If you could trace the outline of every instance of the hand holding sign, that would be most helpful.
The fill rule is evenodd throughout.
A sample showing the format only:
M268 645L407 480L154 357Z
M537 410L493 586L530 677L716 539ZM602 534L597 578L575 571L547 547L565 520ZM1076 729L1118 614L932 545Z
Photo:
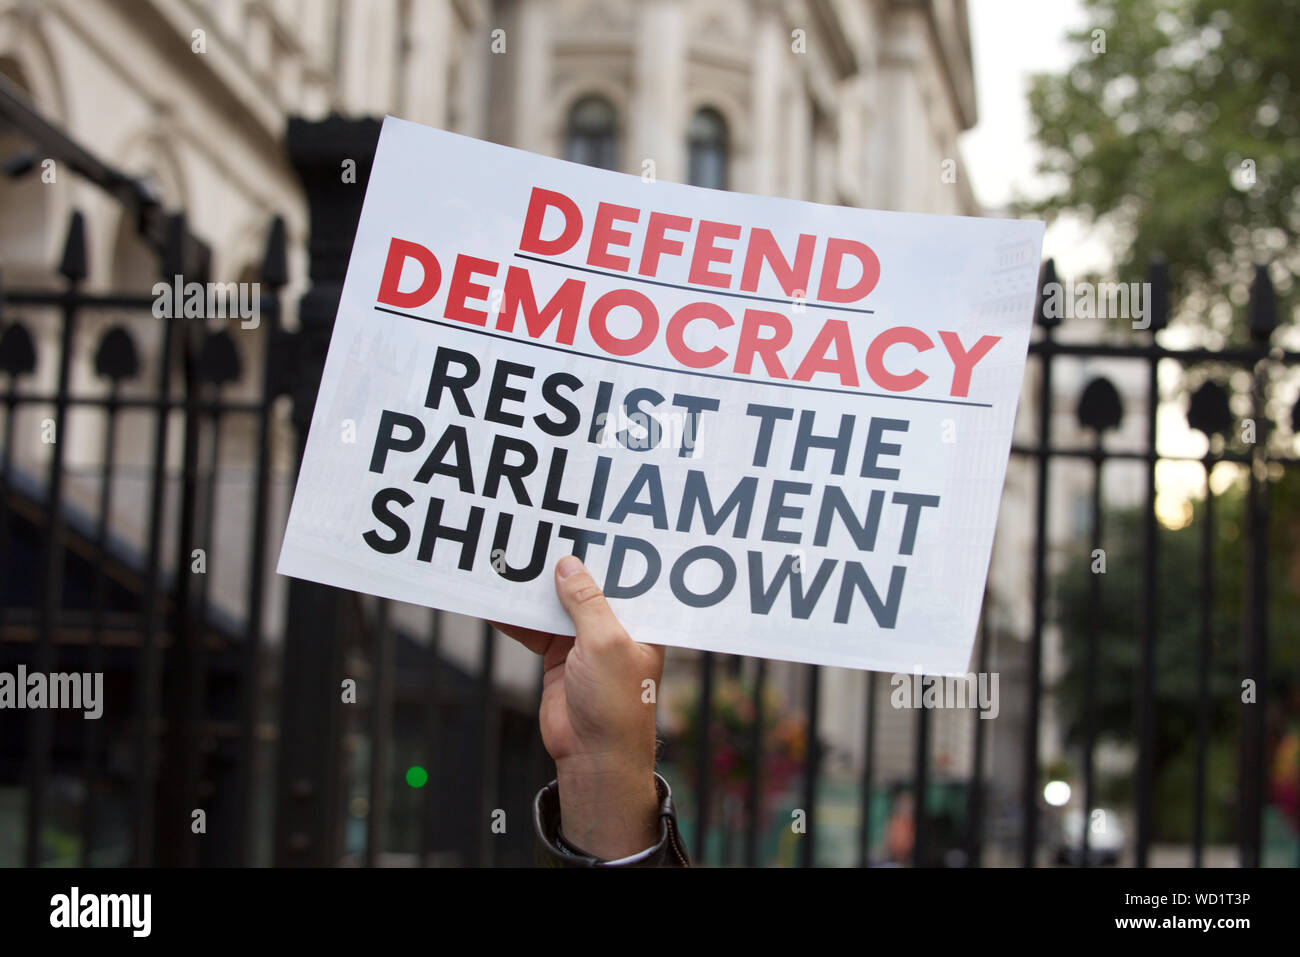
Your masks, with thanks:
M653 774L655 760L657 688L663 672L664 648L635 643L620 623L592 577L575 557L562 558L555 570L556 593L573 622L577 637L560 636L504 624L495 627L543 657L544 672L540 719L543 742L556 764L564 833L567 839L597 857L614 860L641 850L657 841L657 802Z

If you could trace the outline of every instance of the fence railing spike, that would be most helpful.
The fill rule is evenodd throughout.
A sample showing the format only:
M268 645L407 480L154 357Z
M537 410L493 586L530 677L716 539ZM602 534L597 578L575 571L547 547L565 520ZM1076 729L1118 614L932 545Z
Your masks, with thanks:
M1118 391L1107 377L1096 377L1089 382L1081 395L1077 411L1078 420L1083 427L1101 433L1119 426L1123 417L1123 406Z
M1270 339L1278 324L1275 292L1267 265L1261 264L1256 266L1255 275L1251 285L1249 307L1249 330L1252 340L1265 343Z
M272 220L259 272L259 281L274 287L284 286L288 281L286 225L283 218L277 214Z
M35 347L30 333L19 319L6 326L0 336L0 370L13 378L30 373L36 368Z
M1167 327L1170 313L1168 262L1162 254L1155 253L1149 262L1147 280L1150 285L1150 296L1149 303L1150 317L1149 329L1153 334Z
M63 249L59 270L60 274L71 282L78 282L84 280L88 274L84 216L80 210L74 210L69 217L68 230Z
M175 213L168 216L167 220L166 233L160 258L160 270L164 279L170 281L174 276L183 275L185 264L185 249L186 219L184 213Z
M1188 426L1208 436L1225 435L1231 429L1233 420L1227 392L1221 385L1213 381L1206 381L1191 395L1187 415Z
M139 371L140 364L137 349L129 332L122 325L115 325L107 330L102 337L95 358L95 368L98 375L116 382L135 378Z
M1048 287L1057 283L1057 274L1053 258L1048 258L1043 262L1040 272L1035 311L1035 324L1049 328L1060 324L1060 315L1048 315L1045 306L1045 293Z
M199 376L201 381L221 386L239 379L242 374L242 364L233 339L225 329L209 334L204 340L200 350L199 363Z

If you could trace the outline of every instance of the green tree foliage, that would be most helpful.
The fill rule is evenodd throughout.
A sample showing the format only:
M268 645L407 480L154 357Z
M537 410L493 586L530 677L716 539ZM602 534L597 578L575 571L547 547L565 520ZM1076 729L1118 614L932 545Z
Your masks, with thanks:
M1038 169L1058 185L1047 197L1023 203L1020 209L1050 218L1064 211L1115 231L1117 279L1140 279L1150 258L1158 251L1168 259L1175 309L1181 302L1196 322L1239 337L1241 314L1255 262L1271 262L1279 296L1290 292L1300 259L1300 3L1263 0L1084 0L1086 26L1069 37L1079 56L1064 73L1037 75L1028 94L1034 134L1043 154Z

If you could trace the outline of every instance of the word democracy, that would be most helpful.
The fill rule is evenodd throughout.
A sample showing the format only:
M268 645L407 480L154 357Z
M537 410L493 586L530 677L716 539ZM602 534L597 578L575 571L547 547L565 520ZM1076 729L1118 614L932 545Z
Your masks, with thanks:
M462 253L456 256L444 285L444 264L427 246L392 236L376 299L379 308L420 309L439 299L442 318L455 322L513 333L521 321L527 337L572 347L581 321L595 346L612 357L637 357L659 343L683 370L711 370L778 381L809 382L854 389L873 386L891 393L914 393L932 378L944 397L967 398L975 368L1002 339L988 334L964 343L956 331L938 330L937 337L910 325L881 325L866 309L849 307L863 302L879 282L882 267L872 248L857 240L801 234L784 248L769 229L716 222L602 202L585 216L576 201L561 192L533 188L516 256L526 264L507 264ZM658 286L673 286L699 297L664 316L650 293ZM762 279L771 275L785 295L787 312L737 303L773 297L757 295ZM533 269L559 269L567 276L547 299L534 284ZM611 277L627 282L593 297L587 286ZM798 331L801 344L809 333L795 324L811 323L816 330L807 346L792 346ZM806 316L808 312L841 309L830 318ZM580 262L561 261L553 257L582 255ZM411 289L410 276L421 277ZM865 313L839 319L846 312Z

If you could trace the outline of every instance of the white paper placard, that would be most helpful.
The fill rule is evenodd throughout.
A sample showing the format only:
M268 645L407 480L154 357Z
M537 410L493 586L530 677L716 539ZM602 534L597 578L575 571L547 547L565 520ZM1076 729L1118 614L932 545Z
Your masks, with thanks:
M966 673L982 598L1032 321L1043 224L1035 222L868 211L652 182L489 144L389 117L383 124L278 566L280 573L399 600L568 635L573 627L554 594L553 565L569 551L582 556L631 634L641 641L835 666L939 674Z

